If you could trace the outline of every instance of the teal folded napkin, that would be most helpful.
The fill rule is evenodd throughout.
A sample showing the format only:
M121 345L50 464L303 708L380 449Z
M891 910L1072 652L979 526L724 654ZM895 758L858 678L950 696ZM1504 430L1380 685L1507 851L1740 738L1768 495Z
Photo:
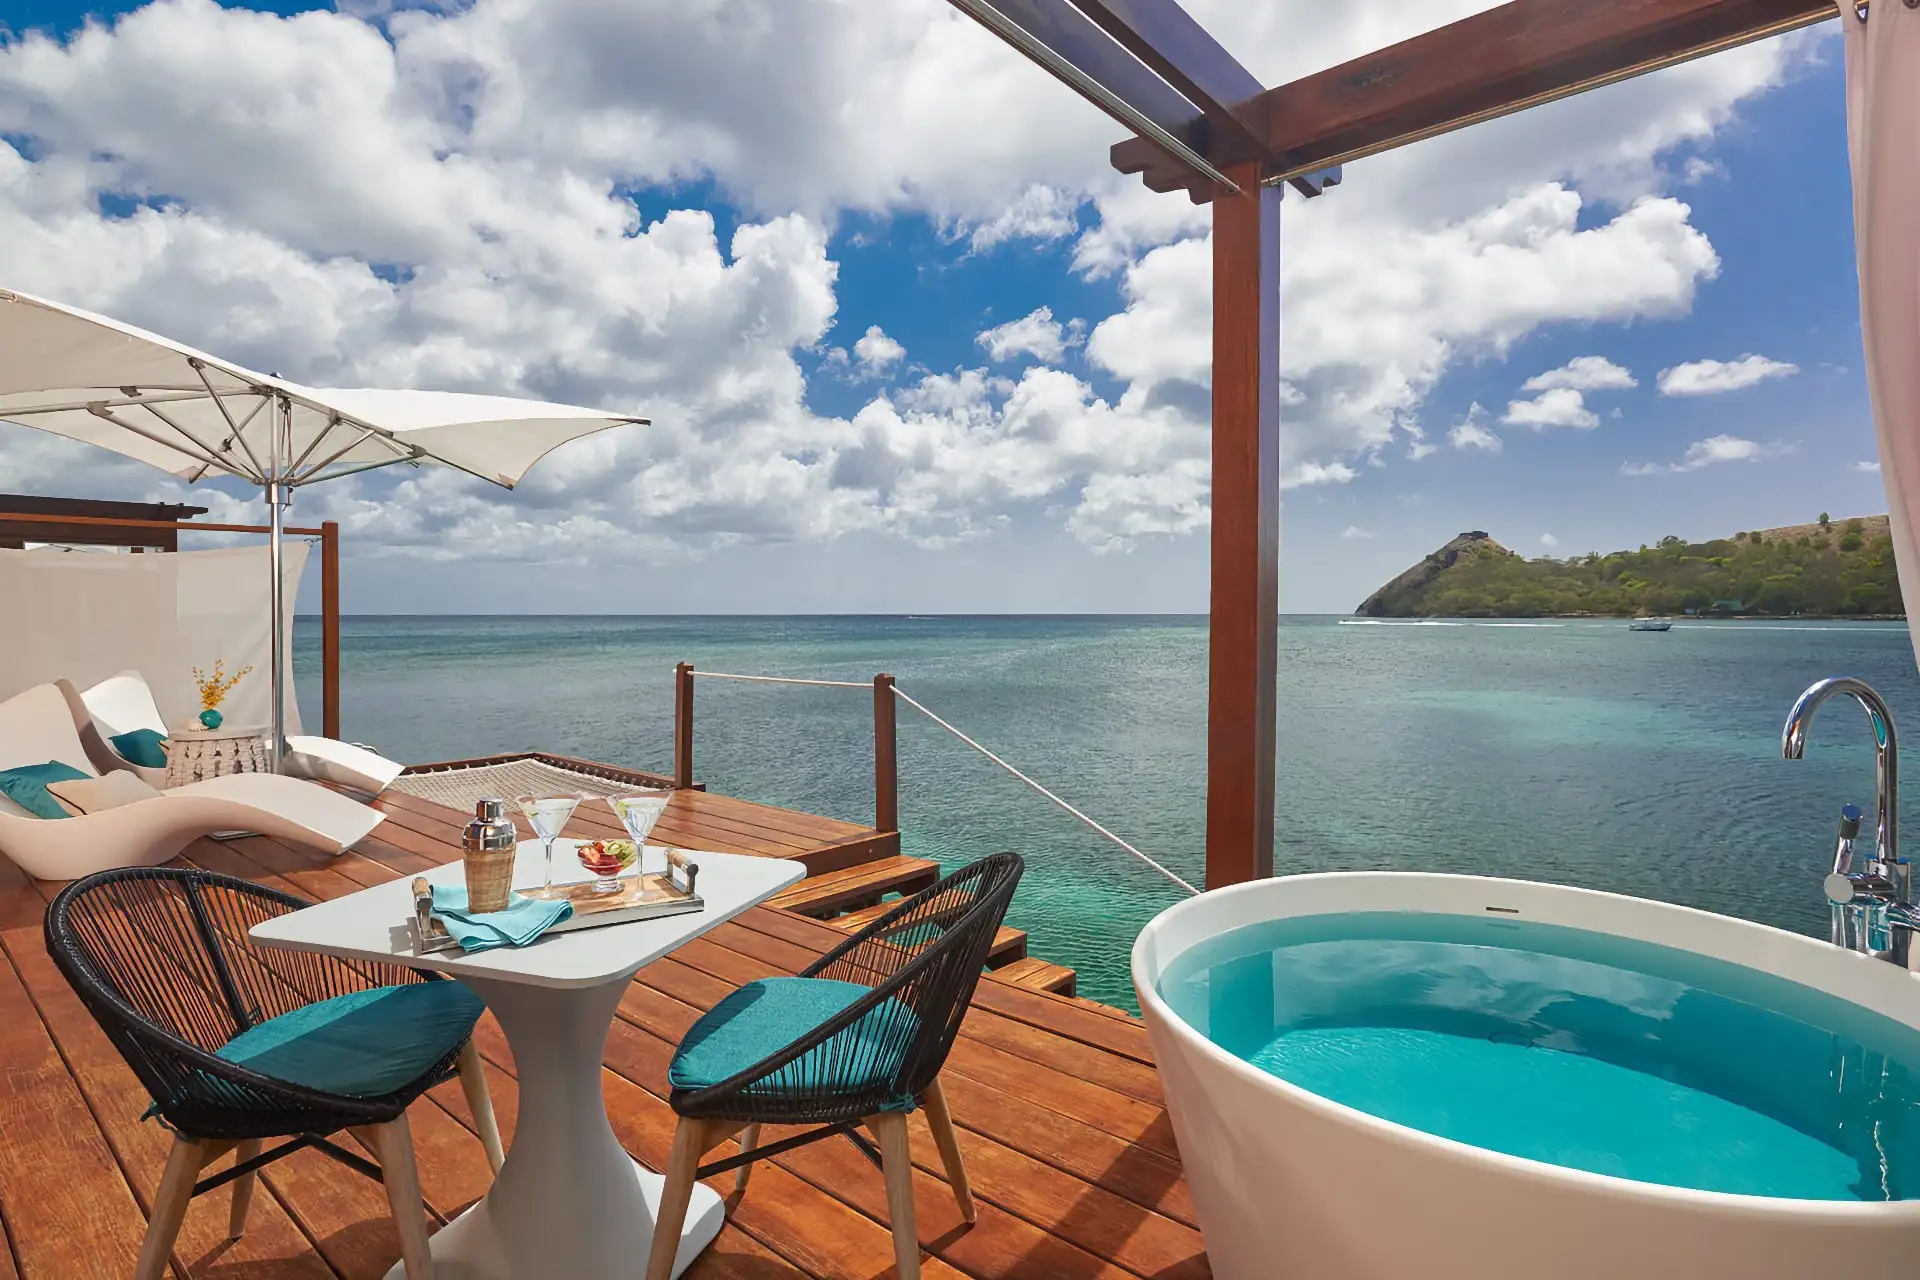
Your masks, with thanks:
M478 913L467 910L468 897L464 885L435 885L432 889L434 913L466 952L473 953L504 946L525 946L535 941L553 926L571 917L573 909L569 902L536 899L511 893L507 908L498 912Z

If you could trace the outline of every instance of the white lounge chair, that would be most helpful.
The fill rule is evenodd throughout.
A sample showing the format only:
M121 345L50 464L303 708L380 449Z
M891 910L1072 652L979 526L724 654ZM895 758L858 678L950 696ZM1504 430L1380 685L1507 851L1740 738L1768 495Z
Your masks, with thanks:
M340 786L376 796L403 772L404 766L363 747L317 735L288 735L284 773ZM145 728L164 735L168 730L147 684L139 672L129 670L104 680L80 694L104 739ZM164 786L165 769L146 768L128 761L124 763L157 787Z
M200 836L233 829L257 832L329 854L339 854L364 838L385 819L382 813L315 783L272 774L238 774L195 782L114 807L60 819L39 817L0 794L0 852L38 879L71 880L106 869L163 864ZM101 738L79 694L65 681L34 687L0 704L0 770L58 761L91 778L115 770L138 772L117 757Z

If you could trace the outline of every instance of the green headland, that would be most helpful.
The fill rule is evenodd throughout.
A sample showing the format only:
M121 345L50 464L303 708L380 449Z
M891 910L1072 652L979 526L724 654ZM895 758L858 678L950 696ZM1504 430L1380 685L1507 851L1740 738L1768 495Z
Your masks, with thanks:
M1390 618L1455 617L1646 616L1650 615L1892 617L1905 615L1886 515L1831 520L1824 515L1814 523L1738 533L1697 544L1670 536L1636 550L1562 558L1524 558L1480 531L1462 533L1372 594L1356 609L1356 616Z

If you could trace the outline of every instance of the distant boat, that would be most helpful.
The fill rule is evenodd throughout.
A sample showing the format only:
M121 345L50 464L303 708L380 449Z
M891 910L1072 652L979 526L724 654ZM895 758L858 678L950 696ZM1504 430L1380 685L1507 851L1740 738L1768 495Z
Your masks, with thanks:
M1643 617L1635 620L1629 626L1629 631L1644 632L1665 632L1670 631L1673 625L1672 620L1668 618Z

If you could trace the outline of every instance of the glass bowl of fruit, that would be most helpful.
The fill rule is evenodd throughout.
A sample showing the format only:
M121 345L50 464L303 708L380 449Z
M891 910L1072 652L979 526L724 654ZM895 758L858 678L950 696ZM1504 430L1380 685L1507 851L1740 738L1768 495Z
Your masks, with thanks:
M637 845L630 839L584 841L576 847L576 856L583 867L598 877L594 886L597 892L613 892L620 888L618 877L636 863L639 855Z

